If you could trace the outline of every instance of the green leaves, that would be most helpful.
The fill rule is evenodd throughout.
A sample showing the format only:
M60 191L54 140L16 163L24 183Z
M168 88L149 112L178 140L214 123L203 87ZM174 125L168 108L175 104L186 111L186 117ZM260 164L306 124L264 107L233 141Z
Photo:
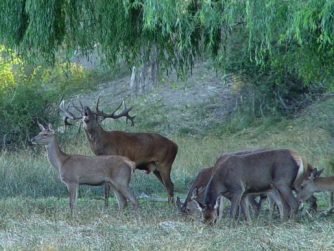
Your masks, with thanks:
M42 56L50 61L54 61L54 55L57 51L78 49L85 52L98 48L104 55L109 64L115 64L122 58L130 65L139 65L148 60L153 47L157 49L159 62L162 68L175 68L180 75L185 74L190 70L196 57L206 55L226 70L251 76L265 72L271 75L274 83L287 81L286 77L292 75L301 80L304 85L320 82L327 84L332 83L331 76L334 69L334 51L333 47L334 35L334 1L316 0L303 1L297 0L286 1L278 0L186 0L182 1L170 0L44 0L39 1L27 0L16 1L2 0L0 4L0 43L4 43L33 58Z

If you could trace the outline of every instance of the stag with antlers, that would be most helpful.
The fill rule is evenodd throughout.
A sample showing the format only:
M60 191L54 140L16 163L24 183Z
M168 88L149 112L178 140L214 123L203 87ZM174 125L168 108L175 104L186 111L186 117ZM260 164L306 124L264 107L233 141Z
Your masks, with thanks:
M68 119L74 120L78 120L82 119L86 135L92 150L96 155L118 155L125 156L136 163L136 169L144 170L148 173L153 173L166 188L168 195L168 201L172 203L174 194L174 186L170 176L172 165L175 159L178 149L177 144L167 138L155 133L131 133L119 131L106 131L101 126L101 122L107 118L117 119L123 117L130 121L133 126L135 117L129 114L133 107L127 108L124 101L111 113L105 113L99 109L99 104L100 98L99 96L96 106L96 111L94 112L87 106L83 106L80 102L81 108L77 107L73 103L69 105L65 106L64 102L61 103L60 108L65 114L64 121L68 123ZM69 109L72 107L81 113L81 115L76 115ZM123 104L124 110L118 114L117 112Z

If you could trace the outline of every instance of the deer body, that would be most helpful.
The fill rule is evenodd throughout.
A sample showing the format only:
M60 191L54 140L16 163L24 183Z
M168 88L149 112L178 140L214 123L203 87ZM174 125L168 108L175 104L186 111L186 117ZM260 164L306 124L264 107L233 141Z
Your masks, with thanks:
M199 208L197 204L204 204L205 200L205 191L211 177L214 172L215 167L209 167L201 170L196 177L191 187L183 204L181 204L180 198L177 198L177 205L180 212L188 214L192 214L197 213ZM284 203L279 193L276 189L272 189L268 191L263 193L248 194L247 201L255 212L255 215L258 215L260 211L262 202L268 195L271 207L270 208L270 214L272 215L274 203L278 206L281 218L283 218L285 212L283 212L284 208ZM264 151L267 149L256 149L254 150L248 150L229 153L224 153L220 158L221 161L233 155L241 155L258 152ZM220 207L218 215L221 216L222 214L222 210ZM259 196L260 198L259 203L254 199ZM231 197L227 193L226 196L231 201Z
M47 150L48 158L53 167L59 172L60 179L67 187L69 192L71 213L73 213L77 197L77 192L79 185L86 185L99 186L105 184L109 184L113 189L118 200L119 208L122 209L128 200L132 203L135 209L138 208L138 202L129 189L129 184L135 165L133 162L126 158L121 156L101 156L93 157L78 155L72 155L64 153L59 147L54 132L51 127L45 128L41 125L42 132L32 139L32 143L45 145ZM107 207L107 201L109 194L109 186L106 186L105 197Z
M196 200L201 203L204 203L205 190L213 173L214 173L215 167L210 167L200 170L200 171L193 182L191 187L183 204L182 206L179 199L178 198L179 209L184 213L188 211L187 208L187 204L192 201L194 196L194 192L196 192ZM247 150L235 152L230 152L222 154L220 158L221 161L224 160L233 155L240 155L252 153L256 152L260 152L265 150L267 149L255 149L253 150ZM251 200L251 203L255 202L256 204L255 200ZM260 205L257 205L257 207L260 207ZM256 206L255 204L251 205Z
M303 165L300 156L296 153L287 149L279 149L275 150L269 150L241 155L233 155L227 158L223 157L219 158L215 165L216 169L208 184L205 193L205 203L203 213L203 218L207 221L213 221L213 213L217 198L221 195L231 198L231 204L230 217L235 218L239 204L244 211L247 219L250 219L249 211L245 199L247 194L254 194L266 192L277 189L289 207L290 215L293 216L298 207L298 203L292 193L292 189L295 181L303 172Z
M96 113L92 112L88 107L84 107L84 114L83 119L85 132L93 152L97 155L120 155L125 156L135 163L137 169L145 170L148 173L153 172L155 175L165 187L167 191L169 201L173 201L174 191L174 185L170 177L171 169L179 147L172 141L156 133L131 133L119 131L105 131L100 124L100 120L108 117L105 113L99 112L98 108ZM113 115L113 118L117 118L122 115Z
M130 133L119 131L110 131L110 132L103 130L100 126L95 130L85 131L92 150L97 155L118 155L127 156L131 160L135 162L137 166L153 163L157 164L167 162L172 162L176 156L177 150L177 145L161 135L153 133ZM159 146L164 146L160 149L155 149ZM174 158L170 157L171 154Z
M133 126L135 116L128 115L132 108L126 108L125 103L121 103L114 112L108 114L99 110L98 106L100 98L99 96L96 107L96 112L91 111L89 107L81 105L81 109L72 104L73 108L80 112L82 116L77 116L69 110L71 103L65 107L65 103L61 101L60 108L65 113L64 121L65 125L69 125L68 119L77 120L82 119L86 135L92 150L96 155L120 155L125 156L136 163L136 169L144 170L148 173L152 172L166 188L168 195L168 201L173 201L174 191L174 185L170 177L171 169L179 147L172 141L156 133L130 133L118 131L105 131L100 124L104 119L109 118L117 119L123 117L131 121ZM116 112L123 104L124 110L116 115Z

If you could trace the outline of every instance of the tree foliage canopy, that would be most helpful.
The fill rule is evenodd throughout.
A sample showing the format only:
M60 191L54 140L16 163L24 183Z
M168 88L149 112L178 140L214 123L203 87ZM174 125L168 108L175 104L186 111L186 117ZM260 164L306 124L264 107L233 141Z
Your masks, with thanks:
M295 0L288 1L276 0L188 0L75 0L1 0L0 5L0 42L30 57L42 56L52 60L57 50L69 50L79 48L84 51L89 51L98 46L109 62L114 64L120 56L133 64L147 58L152 45L157 46L161 63L167 67L172 66L181 71L188 71L196 57L200 55L208 55L218 64L228 71L242 73L259 78L263 77L274 86L289 82L297 82L303 85L314 83L328 84L333 82L334 57L334 1L320 0L309 0L305 1Z

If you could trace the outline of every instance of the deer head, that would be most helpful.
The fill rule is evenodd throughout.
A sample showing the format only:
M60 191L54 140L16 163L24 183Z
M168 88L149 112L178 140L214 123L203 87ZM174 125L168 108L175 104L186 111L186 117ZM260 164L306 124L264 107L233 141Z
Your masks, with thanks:
M109 118L117 119L122 117L126 117L126 121L130 120L132 125L134 125L134 120L135 116L131 116L129 113L133 107L127 108L124 99L122 102L112 113L108 114L99 109L100 95L97 100L96 111L94 112L87 106L83 106L81 102L79 107L71 103L66 106L63 100L59 107L62 112L63 110L64 116L64 121L65 125L72 125L68 121L69 119L75 121L83 119L84 129L89 130L97 128L104 119ZM81 115L76 115L69 109L74 108ZM124 107L123 111L117 114L116 113L122 106Z
M53 129L51 124L50 124L46 127L45 127L41 124L38 121L38 126L40 127L41 131L38 135L32 138L31 141L34 144L47 145L53 140L55 133L55 132Z
M323 171L324 169L319 170L319 172L315 167L310 174L308 178L303 181L298 192L297 199L301 202L306 200L310 198L313 194L313 193L317 191L317 186L315 183L315 179L319 177Z
M216 200L216 202L214 206L210 205L205 205L195 199L193 200L196 204L198 208L201 212L201 221L206 224L212 225L216 223L218 219L218 212L220 201L220 195Z

